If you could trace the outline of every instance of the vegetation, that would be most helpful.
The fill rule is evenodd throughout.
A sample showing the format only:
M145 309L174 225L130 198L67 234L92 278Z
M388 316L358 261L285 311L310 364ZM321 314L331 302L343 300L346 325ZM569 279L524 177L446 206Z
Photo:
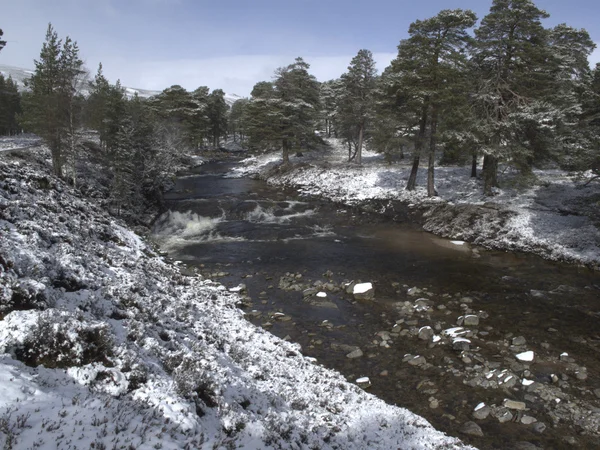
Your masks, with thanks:
M422 157L427 159L428 174L427 193L435 196L435 160L472 165L471 176L477 176L479 158L483 156L484 193L494 195L499 164L508 164L520 170L526 179L535 165L551 163L570 170L590 170L600 176L600 66L590 69L587 59L595 47L587 32L564 24L545 29L543 22L549 15L530 0L493 0L489 13L478 24L476 15L470 10L444 10L433 17L411 23L408 38L399 43L397 56L379 76L371 52L362 48L350 62L348 69L339 79L319 83L309 72L310 66L301 58L276 70L272 81L257 82L249 99L241 99L229 108L223 91L202 86L191 92L175 84L149 100L128 97L118 81L112 86L104 76L100 65L86 97L81 94L86 75L76 43L67 37L63 42L50 25L35 71L21 97L13 80L0 77L0 134L13 134L25 129L40 135L51 149L55 174L76 181L83 129L97 130L105 166L110 172L110 200L116 211L132 207L141 198L156 198L173 171L175 156L185 150L217 148L228 138L254 151L281 150L284 164L289 163L290 153L313 147L322 135L346 141L349 159L361 165L363 144L386 155L388 162L411 153L413 164L405 189L414 190Z

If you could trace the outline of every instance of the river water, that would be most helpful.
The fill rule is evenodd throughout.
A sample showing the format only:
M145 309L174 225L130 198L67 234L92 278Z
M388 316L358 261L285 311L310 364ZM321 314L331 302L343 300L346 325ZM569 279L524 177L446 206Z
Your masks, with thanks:
M305 355L317 358L318 362L341 372L351 383L360 377L370 377L369 391L390 403L406 407L428 419L436 427L482 448L507 449L524 440L543 448L600 448L596 426L600 410L600 364L600 275L584 268L548 262L533 256L476 249L420 231L415 225L399 223L317 199L301 197L293 190L280 190L260 181L226 177L231 164L207 164L178 179L175 188L166 196L168 211L157 220L152 234L162 249L191 268L230 287L245 285L247 319L279 336L300 343ZM451 340L442 331L456 326L464 314L478 315L479 324L463 329L471 348L456 351ZM343 282L372 282L376 296L373 300L357 300L343 289ZM506 398L526 403L526 411L509 409L511 419L500 423L505 410L500 407ZM459 434L462 424L473 419L483 428L483 438ZM492 407L492 414L481 421L471 418L473 410L481 401ZM419 330L428 325L441 340L437 343L417 337ZM531 349L536 355L533 363L519 362L514 355ZM410 365L406 355L425 356L426 364ZM325 294L302 296L310 286ZM364 355L355 359L346 356L358 347ZM523 377L536 382L531 388L520 385ZM506 380L511 377L520 380L516 385ZM535 418L537 424L522 416Z

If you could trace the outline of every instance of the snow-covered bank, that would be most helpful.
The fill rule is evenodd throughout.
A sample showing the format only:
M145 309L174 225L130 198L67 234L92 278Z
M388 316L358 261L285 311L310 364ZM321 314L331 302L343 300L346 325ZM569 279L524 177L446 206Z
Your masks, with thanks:
M388 405L300 354L299 346L279 339L247 322L236 305L240 298L216 282L185 275L158 255L135 234L63 182L51 176L43 160L0 157L0 360L0 444L5 448L145 448L351 449L472 448L433 429L425 420L401 408Z
M470 167L436 167L436 187L439 197L428 198L426 194L426 169L420 169L417 190L410 192L404 189L410 169L409 163L388 166L380 155L365 151L362 166L347 162L347 150L333 139L331 145L326 152L315 152L302 158L293 158L292 170L278 171L273 169L281 159L277 153L246 159L242 168L237 169L234 176L258 175L275 185L295 186L301 193L319 196L352 206L366 206L372 209L374 204L379 213L395 208L393 203L401 203L403 208L417 212L424 229L444 237L468 241L481 246L504 250L532 252L545 258L584 264L595 267L600 266L600 232L597 226L600 221L600 183L594 182L584 185L586 181L559 170L533 171L536 179L533 185L521 185L522 179L515 173L507 170L500 178L503 187L493 198L483 196L481 182L470 177Z

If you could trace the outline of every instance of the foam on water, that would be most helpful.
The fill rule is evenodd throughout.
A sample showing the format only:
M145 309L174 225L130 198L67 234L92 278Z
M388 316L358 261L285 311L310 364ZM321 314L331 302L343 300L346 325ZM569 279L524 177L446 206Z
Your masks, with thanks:
M157 220L153 230L153 236L159 243L162 249L166 251L176 250L191 244L220 241L239 241L244 238L223 236L216 231L217 225L224 220L224 215L214 218L201 216L190 211L184 212L168 211Z
M265 223L278 224L287 223L296 218L313 216L314 212L312 209L298 212L294 212L292 204L282 211L290 211L290 214L280 215L276 215L274 208L263 208L261 205L257 204L254 210L247 213L244 218L246 220L253 223ZM300 202L296 203L300 205Z

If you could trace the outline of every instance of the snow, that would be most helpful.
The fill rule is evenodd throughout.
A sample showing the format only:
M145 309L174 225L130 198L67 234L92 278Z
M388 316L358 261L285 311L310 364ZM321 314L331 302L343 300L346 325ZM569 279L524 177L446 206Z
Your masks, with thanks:
M600 267L600 232L595 225L599 218L594 206L600 193L600 182L583 185L593 174L573 174L555 169L533 170L535 183L528 185L521 183L518 172L507 166L501 168L499 176L502 189L497 189L493 197L484 197L481 180L470 178L470 167L438 166L435 172L438 197L428 198L426 191L426 170L421 167L417 179L417 190L405 191L411 161L404 161L400 164L388 165L382 155L365 150L362 165L347 162L347 149L339 139L329 139L330 146L325 150L306 152L302 158L292 157L293 169L274 174L268 171L282 161L280 152L270 153L245 159L241 167L234 169L231 176L266 176L269 183L281 186L295 186L301 194L323 197L349 206L400 201L409 209L423 211L424 229L450 239L453 245L460 246L463 241L486 247L506 250L531 252L551 260L561 260ZM466 217L464 223L437 219L439 209L446 207L459 208L475 207L480 209L473 222Z
M323 292L319 292L315 295L320 298L325 298L327 297L327 293Z
M368 292L368 291L373 289L372 283L359 283L354 286L353 290L353 294L362 294Z
M49 173L47 149L41 148L38 160L0 158L0 420L4 423L0 443L3 448L10 439L14 448L143 448L350 449L453 449L472 448L434 429L426 420L404 409L383 402L336 373L303 356L298 344L284 341L249 323L237 306L241 298L218 283L183 273L119 221ZM173 231L177 239L197 239L198 229L182 229L174 219ZM212 227L197 217L197 227Z
M479 403L475 408L474 411L477 411L481 409L486 406L486 404L482 402L483 403Z

